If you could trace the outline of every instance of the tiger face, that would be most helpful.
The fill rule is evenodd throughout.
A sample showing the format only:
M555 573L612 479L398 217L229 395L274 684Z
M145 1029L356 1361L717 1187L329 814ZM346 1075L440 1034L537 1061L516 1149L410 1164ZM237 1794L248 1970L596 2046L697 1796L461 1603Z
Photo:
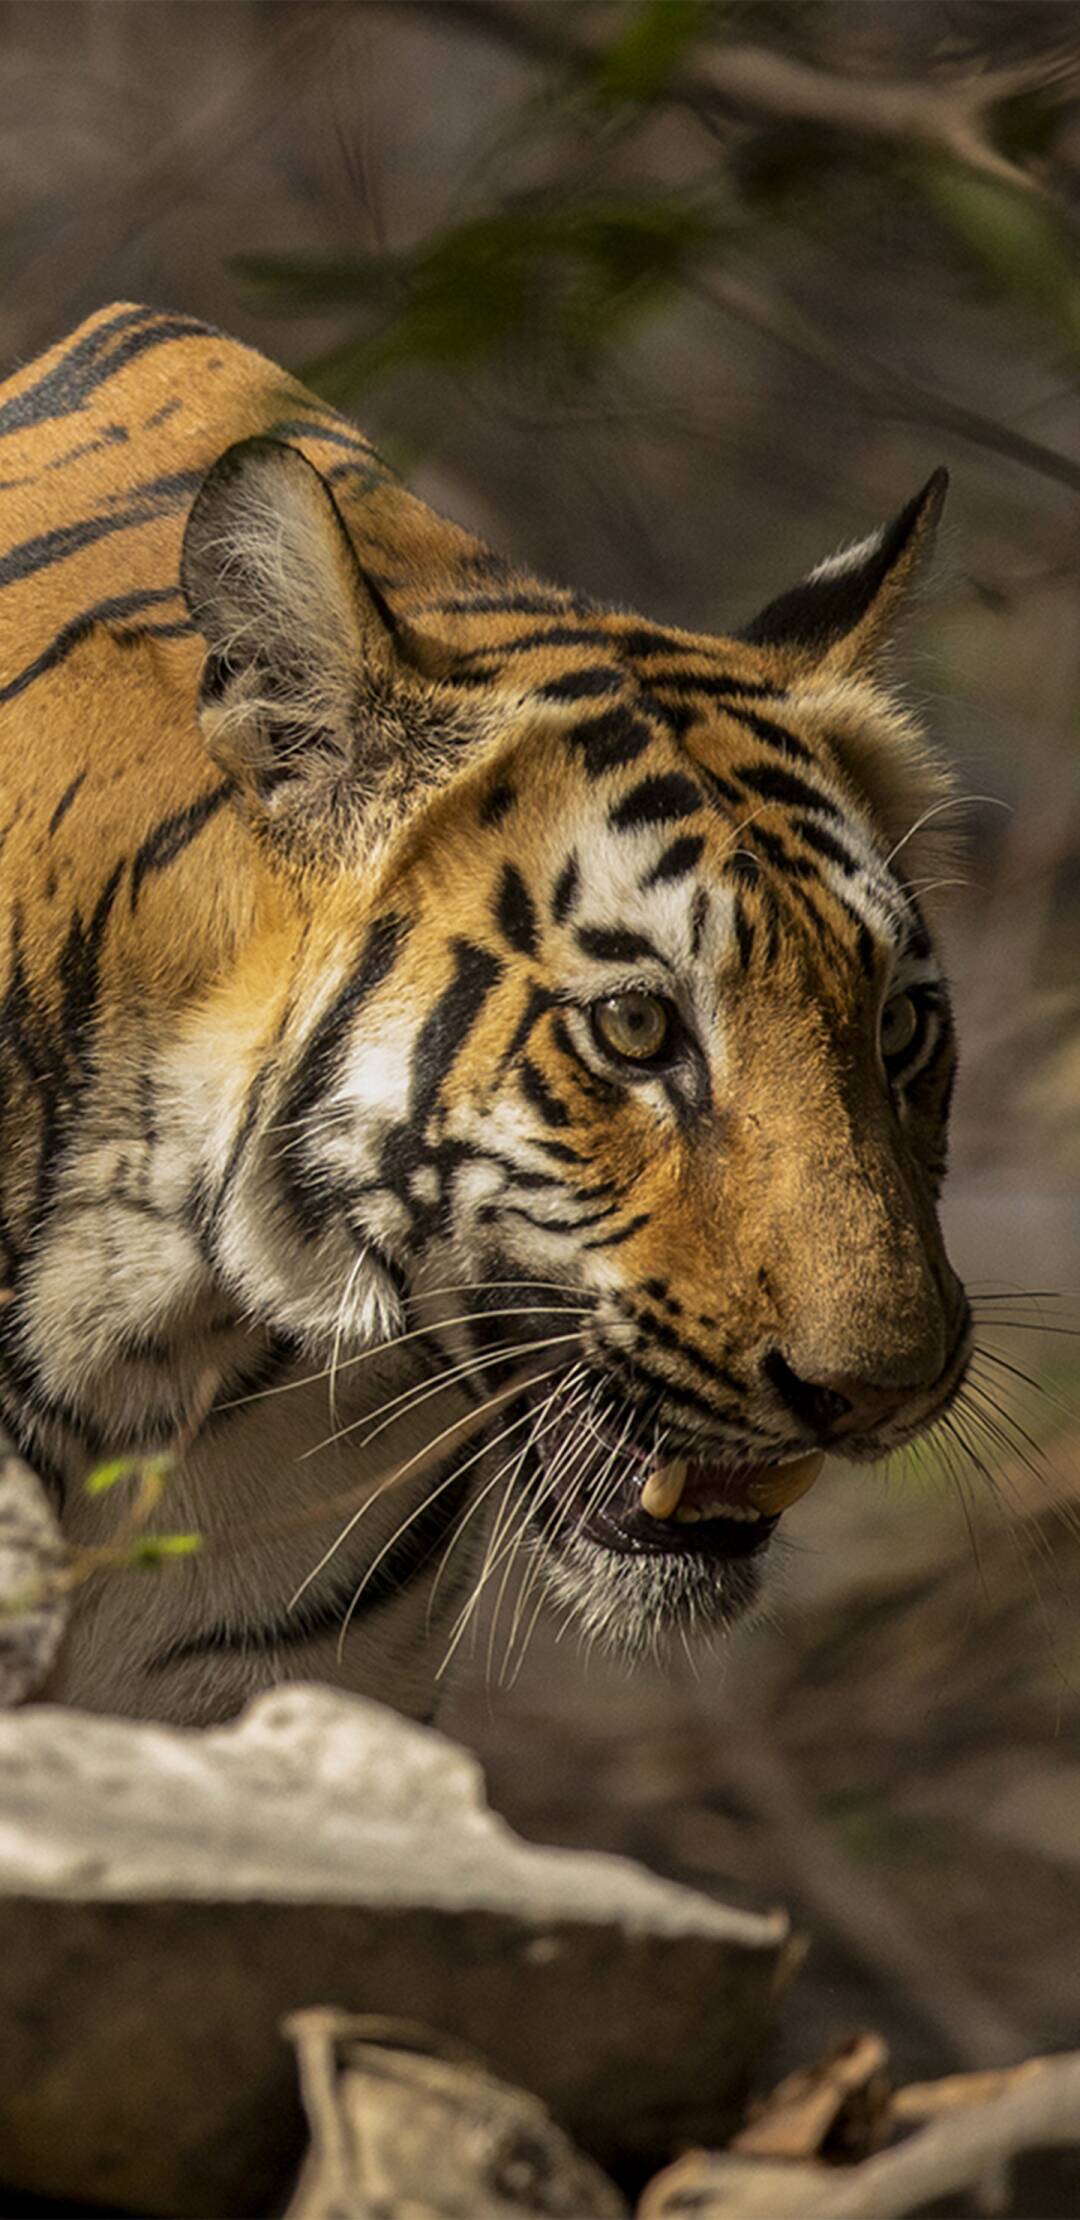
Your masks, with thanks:
M419 1318L472 1406L467 1456L490 1444L485 1490L558 1601L628 1649L727 1623L753 1599L779 1518L814 1480L826 1450L862 1464L910 1441L947 1409L968 1365L971 1316L936 1222L955 1052L947 989L913 882L914 831L946 789L875 673L879 647L929 539L943 489L937 480L888 528L782 597L738 641L682 635L579 602L481 583L458 607L428 605L415 583L365 577L327 487L294 450L251 440L222 459L195 504L185 546L184 587L209 650L200 706L204 736L272 870L293 888L303 920L289 992L215 1219L224 1270L249 1307L309 1345L376 1338ZM436 1397L451 1466L462 1445Z

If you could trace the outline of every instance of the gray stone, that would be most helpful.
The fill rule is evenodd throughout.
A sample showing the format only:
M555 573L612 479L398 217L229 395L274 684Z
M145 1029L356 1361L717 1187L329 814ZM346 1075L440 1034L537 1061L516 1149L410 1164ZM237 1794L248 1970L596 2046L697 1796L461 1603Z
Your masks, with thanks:
M486 1808L479 1766L455 1745L370 1703L316 1687L287 1686L260 1698L235 1725L202 1734L39 1707L0 1716L0 2018L5 2094L0 2114L0 2178L20 2189L154 2214L254 2214L282 2192L304 2143L301 2108L280 2023L286 2014L317 2005L402 2016L467 2044L498 2073L530 2089L601 2163L616 2154L659 2160L689 2141L720 2141L733 2123L788 1955L786 1918L736 1912L616 1858L528 1846Z
M43 1685L56 1657L69 1614L70 1598L60 1578L67 1554L56 1516L36 1475L17 1454L5 1429L0 1425L0 1707L25 1701Z

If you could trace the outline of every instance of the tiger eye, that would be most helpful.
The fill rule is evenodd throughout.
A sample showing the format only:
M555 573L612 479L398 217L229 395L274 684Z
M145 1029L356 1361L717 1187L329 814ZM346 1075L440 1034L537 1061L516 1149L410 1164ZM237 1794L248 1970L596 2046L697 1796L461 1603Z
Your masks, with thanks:
M593 1021L600 1040L611 1052L623 1058L641 1063L655 1059L663 1049L670 1033L671 1015L668 1005L660 998L643 991L629 990L593 1005Z
M904 1053L914 1039L918 1022L917 1008L911 996L904 992L892 997L885 1005L881 1020L881 1047L883 1056L887 1062Z

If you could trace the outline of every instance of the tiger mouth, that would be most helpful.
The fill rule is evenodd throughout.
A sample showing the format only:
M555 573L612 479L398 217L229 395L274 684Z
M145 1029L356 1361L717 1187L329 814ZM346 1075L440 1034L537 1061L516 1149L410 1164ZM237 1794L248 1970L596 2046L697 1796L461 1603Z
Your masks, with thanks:
M800 1453L785 1461L766 1464L733 1457L705 1459L682 1457L661 1463L632 1445L612 1446L623 1467L595 1502L586 1481L575 1481L567 1468L569 1426L536 1442L537 1459L553 1491L562 1468L566 1477L561 1527L616 1554L660 1556L685 1555L723 1559L749 1557L766 1549L784 1511L813 1486L824 1462L824 1452Z

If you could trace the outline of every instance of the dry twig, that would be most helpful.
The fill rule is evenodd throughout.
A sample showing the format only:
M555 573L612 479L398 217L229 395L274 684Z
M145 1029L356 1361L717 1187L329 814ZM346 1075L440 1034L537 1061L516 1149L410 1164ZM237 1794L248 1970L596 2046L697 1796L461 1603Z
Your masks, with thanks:
M842 136L934 152L978 173L1028 192L1038 189L1031 176L994 147L989 131L994 110L1008 100L1073 80L1078 66L1076 54L1043 55L1011 66L926 80L838 75L786 54L746 44L731 44L697 53L692 69L672 73L660 88L659 99L686 107L711 128L721 118L818 127ZM504 0L408 0L410 4L491 37L532 58L584 74L593 72L604 57L603 42L578 30L569 10L506 5Z

